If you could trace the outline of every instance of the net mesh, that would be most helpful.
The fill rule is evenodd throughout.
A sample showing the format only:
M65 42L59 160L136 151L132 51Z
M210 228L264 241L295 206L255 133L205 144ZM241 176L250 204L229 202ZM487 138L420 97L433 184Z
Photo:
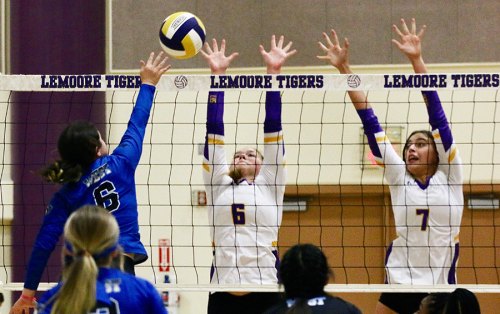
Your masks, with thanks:
M498 78L490 77L489 84L477 84L443 73L447 86L429 86L431 78L408 79L404 86L397 86L395 77L390 75L335 76L325 75L270 77L270 86L282 90L283 108L283 129L286 146L288 176L285 198L286 205L279 236L279 249L282 253L296 243L312 243L320 246L327 256L335 276L335 285L328 286L331 291L426 291L450 289L446 287L384 285L384 259L387 246L396 235L388 188L383 179L383 170L375 166L358 117L347 95L349 89L367 90L369 100L397 151L401 152L406 137L415 129L428 129L428 118L420 92L422 88L437 87L463 161L465 205L460 234L460 259L458 265L458 282L473 290L498 291L500 282L499 263L500 247L498 201L500 174L500 136L496 125L500 120ZM196 291L221 290L275 291L279 287L209 285L212 252L202 176L202 165L208 89L226 90L225 121L226 128L225 145L229 155L239 146L262 146L265 92L269 87L258 83L266 80L266 76L247 75L227 78L227 82L208 76L167 76L159 83L136 177L140 229L143 242L148 250L149 260L135 268L137 275L153 281L160 288ZM56 142L60 132L68 122L78 119L90 120L98 126L112 150L116 147L126 128L137 93L137 76L6 76L0 77L0 172L1 240L0 279L7 289L20 290L31 248L49 200L58 187L43 183L37 173L41 167L57 158ZM52 256L42 281L41 290L59 279L60 255L57 250ZM165 274L173 284L166 285Z

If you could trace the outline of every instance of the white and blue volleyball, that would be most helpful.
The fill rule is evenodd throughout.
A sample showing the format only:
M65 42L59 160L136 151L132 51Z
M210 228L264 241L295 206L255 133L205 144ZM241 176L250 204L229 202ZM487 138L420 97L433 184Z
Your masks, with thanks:
M167 17L163 22L160 28L159 37L160 43L164 51L169 55L177 59L186 59L194 57L202 48L205 40L205 28L201 20L193 14L188 12L176 12Z

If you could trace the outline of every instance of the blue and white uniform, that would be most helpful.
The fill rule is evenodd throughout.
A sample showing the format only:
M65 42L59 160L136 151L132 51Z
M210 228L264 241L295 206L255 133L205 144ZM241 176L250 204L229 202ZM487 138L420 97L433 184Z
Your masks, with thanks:
M166 314L167 312L159 293L151 283L145 280L112 268L99 268L99 273L96 288L96 306L91 313L128 314L148 314L153 313ZM38 303L38 314L49 314L57 297L57 293L61 287L61 283L44 293Z
M77 183L66 183L53 197L50 202L42 225L35 242L28 266L24 287L32 290L36 290L48 260L58 241L63 231L65 223L71 213L83 205L94 204L105 208L111 212L117 220L120 230L119 242L125 253L133 254L135 263L141 263L147 259L147 253L140 239L138 220L138 212L135 181L135 171L138 165L142 151L143 141L147 124L152 106L155 89L152 85L142 84L127 129L118 147L109 155L101 157L94 161Z
M282 209L286 176L284 153L285 155L281 121L281 97L279 92L266 92L266 117L264 123L264 157L261 169L253 183L247 181L235 182L229 175L229 169L224 148L224 125L223 121L224 103L224 92L210 92L207 111L207 131L204 154L203 176L207 194L210 231L214 250L214 254L211 275L211 283L218 284L274 284L278 283L277 270L279 262L277 247L278 232L282 219Z
M385 168L384 176L390 187L392 206L395 220L397 237L389 247L386 257L386 283L407 284L456 284L456 268L459 250L459 233L464 204L462 163L438 95L436 91L426 91L422 93L427 106L429 119L439 158L439 164L436 172L424 185L417 181L406 169L405 163L396 153L381 127L372 109L358 110L372 152L378 164Z

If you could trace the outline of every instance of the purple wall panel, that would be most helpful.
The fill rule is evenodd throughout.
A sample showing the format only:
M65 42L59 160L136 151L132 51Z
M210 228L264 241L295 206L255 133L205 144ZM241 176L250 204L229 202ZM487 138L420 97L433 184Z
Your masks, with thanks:
M104 116L104 95L91 93L46 93L16 93L12 107L14 122L12 126L14 166L15 197L14 218L12 230L13 248L13 277L9 280L17 282L24 281L26 265L47 204L57 187L43 183L37 172L45 165L58 157L56 145L58 135L68 122L78 119L90 120L94 123L101 124L106 120ZM105 0L54 0L49 2L32 0L11 0L11 74L78 74L89 73L104 74L105 68ZM43 277L43 281L57 281L60 273L60 249L51 255L48 268Z

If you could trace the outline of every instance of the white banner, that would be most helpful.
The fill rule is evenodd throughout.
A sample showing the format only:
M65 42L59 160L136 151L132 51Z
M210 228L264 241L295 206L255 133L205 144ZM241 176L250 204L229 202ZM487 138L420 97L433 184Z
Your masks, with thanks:
M300 90L336 90L340 91L355 90L413 89L422 90L481 88L498 89L500 81L500 73L447 73L445 74L351 74L347 75L335 74L321 74L243 75L164 75L157 86L158 90L169 91L246 90L287 90L291 89ZM92 91L131 90L139 88L141 81L138 75L115 75L83 74L81 75L0 75L0 90L17 91Z

